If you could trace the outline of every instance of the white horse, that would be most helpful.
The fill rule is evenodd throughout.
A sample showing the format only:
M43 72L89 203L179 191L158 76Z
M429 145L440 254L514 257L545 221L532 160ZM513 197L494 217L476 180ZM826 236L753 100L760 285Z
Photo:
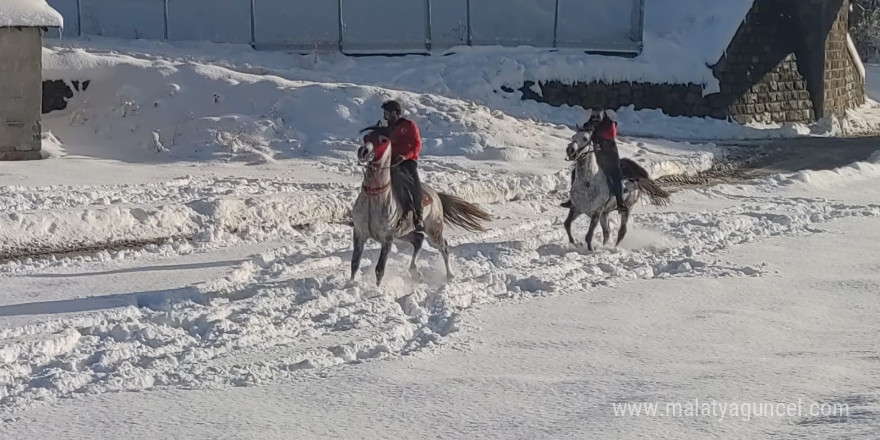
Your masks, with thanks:
M376 266L377 285L381 284L392 241L396 239L411 243L414 249L409 270L414 279L420 279L416 264L425 236L433 246L438 248L443 256L448 280L454 279L450 268L448 244L443 235L444 222L472 231L484 231L481 222L490 221L490 216L478 207L457 197L437 192L422 183L423 199L423 219L426 235L414 233L412 215L403 216L403 209L398 198L393 194L391 176L391 149L389 139L376 132L371 132L357 152L359 164L365 168L362 188L352 210L354 231L353 236L354 249L351 264L351 280L355 279L366 240L373 239L381 244L380 256Z
M585 240L589 250L593 251L592 240L597 223L601 224L603 235L603 245L607 243L610 234L608 215L617 209L616 200L611 190L607 177L597 164L594 145L591 141L591 130L578 126L567 148L566 160L575 162L574 174L570 191L570 201L561 205L570 209L564 224L570 243L575 244L571 231L571 224L581 215L589 215L590 225ZM628 210L620 214L621 222L615 245L619 245L626 235L629 216L632 208L644 193L648 196L652 204L662 206L669 203L670 194L658 186L649 176L646 170L630 159L622 158L620 162L623 178L623 200Z

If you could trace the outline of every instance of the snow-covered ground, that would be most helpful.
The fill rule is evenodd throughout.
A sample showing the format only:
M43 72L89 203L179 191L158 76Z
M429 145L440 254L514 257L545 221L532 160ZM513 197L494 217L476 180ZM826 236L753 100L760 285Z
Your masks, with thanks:
M878 414L876 297L878 258L873 246L880 214L880 155L837 170L808 171L675 193L670 208L637 207L624 245L591 253L567 244L561 224L568 169L562 159L571 124L582 122L583 110L525 102L500 90L502 76L523 74L522 64L504 65L487 53L464 54L446 59L307 57L247 51L235 46L95 43L86 48L51 47L44 52L46 77L93 81L64 111L47 115L43 124L53 157L40 162L0 163L0 279L0 438L173 437L289 438L586 437L744 437L807 435L875 438ZM487 233L451 233L457 281L445 284L437 252L423 252L421 283L412 282L406 271L408 245L392 255L383 287L375 288L372 267L378 249L369 247L359 282L347 283L351 231L345 222L360 181L353 154L359 129L378 119L380 102L399 98L423 131L422 178L436 187L480 204L495 217ZM724 152L713 144L638 137L644 135L712 139L777 136L781 132L699 119L670 118L651 112L620 111L623 154L645 165L654 176L705 171ZM800 417L735 419L615 417L610 403L696 399L736 402L806 400L849 404L849 418Z

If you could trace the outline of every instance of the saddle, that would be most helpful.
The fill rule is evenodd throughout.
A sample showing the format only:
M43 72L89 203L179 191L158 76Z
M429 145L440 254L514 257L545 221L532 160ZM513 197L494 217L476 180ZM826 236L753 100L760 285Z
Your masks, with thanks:
M432 204L434 200L433 199L427 192L423 191L422 192L422 207L424 207L428 206ZM402 198L408 195L404 192L403 192L400 194L395 193L395 197L396 197L400 198L397 200L403 200ZM393 189L397 189L396 187Z
M392 192L396 200L402 205L408 204L408 191L407 186L410 180L405 176L395 170L392 173L391 185L392 187ZM422 191L422 206L424 207L432 204L434 200L427 192Z
M428 193L423 191L422 194L422 206L423 208L433 203L433 199ZM401 217L398 222L398 228L409 216L413 215L412 210L406 210ZM395 197L401 197L405 195L399 195L395 194Z

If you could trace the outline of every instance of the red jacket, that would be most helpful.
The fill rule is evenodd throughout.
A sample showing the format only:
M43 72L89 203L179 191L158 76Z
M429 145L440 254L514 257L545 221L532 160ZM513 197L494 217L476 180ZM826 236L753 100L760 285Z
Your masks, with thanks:
M387 147L387 142L379 142L379 134L391 132L387 136L391 144L392 161L411 160L418 161L421 145L421 141L419 129L413 121L402 118L392 127L373 131L364 136L364 142L372 142L376 148L375 157L381 157Z
M418 160L421 147L421 141L419 129L414 122L408 119L402 118L397 121L389 138L391 142L392 154L394 158L401 157L395 160Z
M591 136L591 140L594 142L599 140L597 139L615 140L617 135L617 123L607 117L602 120L594 130Z

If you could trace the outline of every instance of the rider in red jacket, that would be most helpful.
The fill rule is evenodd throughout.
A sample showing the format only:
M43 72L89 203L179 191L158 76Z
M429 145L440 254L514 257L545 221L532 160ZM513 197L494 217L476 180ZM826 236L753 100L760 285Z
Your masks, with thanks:
M617 128L617 123L611 119L603 109L595 108L591 112L590 120L584 124L585 129L591 130L591 141L595 146L595 152L597 164L606 176L607 182L617 202L617 208L620 213L628 211L623 199L623 178L618 149L616 144ZM571 200L562 203L562 207L571 207ZM574 183L575 173L573 169L571 179L572 186Z
M424 234L424 227L422 215L422 192L417 167L421 145L420 131L413 121L402 117L402 106L394 100L383 103L383 118L389 123L386 132L391 143L392 155L392 164L398 172L399 177L404 177L406 190L408 197L403 197L405 214L412 210L415 233Z
M616 199L617 209L621 214L629 210L623 201L623 179L619 154L616 142L617 130L617 123L612 120L603 109L592 109L590 122L595 126L591 139L596 146L596 155L597 163L606 176L608 184Z

